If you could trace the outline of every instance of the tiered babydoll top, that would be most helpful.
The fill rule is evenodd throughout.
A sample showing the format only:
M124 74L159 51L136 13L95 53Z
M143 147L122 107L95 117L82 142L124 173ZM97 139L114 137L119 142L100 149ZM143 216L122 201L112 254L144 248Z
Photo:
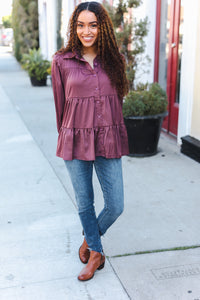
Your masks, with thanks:
M72 52L55 55L52 64L52 80L55 104L56 111L57 127L59 134L56 155L66 160L71 160L76 159L90 161L94 161L96 156L102 156L106 158L118 158L129 153L128 146L127 132L125 127L122 112L122 102L119 98L115 89L112 85L106 73L101 67L97 56L94 61L94 68L83 58Z

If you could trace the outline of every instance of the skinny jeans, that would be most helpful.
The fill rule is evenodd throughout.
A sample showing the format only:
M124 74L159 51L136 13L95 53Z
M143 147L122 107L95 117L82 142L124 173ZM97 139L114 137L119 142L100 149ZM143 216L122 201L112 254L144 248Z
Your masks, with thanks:
M103 250L101 241L101 237L122 213L124 208L124 193L123 188L122 165L121 158L108 159L98 155L94 161L87 161L74 159L70 161L66 160L64 161L69 173L75 194L76 202L80 219L84 232L85 238L90 249L91 250L102 253ZM92 179L93 171L93 166L95 170L103 193L104 203L104 207L98 216L96 216L94 201L94 195Z

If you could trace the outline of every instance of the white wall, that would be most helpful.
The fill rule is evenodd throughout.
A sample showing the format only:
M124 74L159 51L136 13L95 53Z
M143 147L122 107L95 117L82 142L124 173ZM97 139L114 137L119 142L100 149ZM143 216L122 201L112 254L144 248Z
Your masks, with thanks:
M57 49L57 37L56 33L57 27L56 16L57 18L56 8L57 10L56 0L38 0L39 25L39 41L41 50L44 57L50 60L52 59L52 55L54 54Z
M70 1L62 0L62 12L61 29L61 36L64 40L65 45L67 40L66 35L70 18L75 6L74 0L73 2L72 0Z
M155 41L156 21L156 0L146 0L145 2L144 0L142 5L136 9L134 9L134 18L135 16L137 20L143 19L147 16L150 23L149 27L149 31L148 35L145 39L146 46L146 50L144 54L144 56L148 54L151 60L151 63L146 65L145 67L142 66L138 68L141 69L149 70L149 74L139 73L138 72L137 81L144 82L149 82L149 83L153 82L154 76L154 65L155 45Z
M192 118L191 131L190 135L194 137L200 141L200 83L199 85L200 79L200 33L200 17L199 15L198 18L197 31L196 29L197 35L196 52L195 65L194 84L194 92L193 101ZM200 4L200 3L198 0L198 11L200 16Z
M186 0L184 3L185 8L184 11L183 43L182 66L181 72L180 93L179 115L178 130L178 143L182 143L181 142L180 138L191 133L192 114L194 93L194 78L195 74L196 52L200 50L197 47L197 35L199 34L197 31L197 23L199 15L199 0L194 0L191 6L191 2Z

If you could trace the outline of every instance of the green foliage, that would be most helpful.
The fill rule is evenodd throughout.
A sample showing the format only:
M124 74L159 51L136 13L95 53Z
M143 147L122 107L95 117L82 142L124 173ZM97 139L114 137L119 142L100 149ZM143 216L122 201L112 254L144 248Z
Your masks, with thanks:
M39 47L39 43L38 20L38 4L37 0L13 0L13 4L12 21L14 33L14 51L16 58L20 61L24 53L28 53L29 49L37 48Z
M140 72L143 66L150 63L150 58L147 56L143 57L145 50L146 44L145 46L144 38L148 33L148 29L149 23L147 17L142 20L138 21L132 19L128 20L126 19L125 15L130 8L137 8L142 4L142 0L131 0L127 1L123 0L119 0L117 7L113 7L106 1L104 5L108 12L112 20L118 45L121 53L125 56L127 67L126 71L130 90L135 90L135 79L138 68L140 65ZM148 71L143 70L144 73Z
M26 70L27 70L30 77L36 77L37 80L45 79L49 73L50 63L48 60L44 60L42 55L40 49L36 50L37 49L30 49L28 54L23 54L21 62L22 62L22 67Z
M4 28L11 28L12 26L12 19L11 15L7 16L2 17L2 23Z
M167 103L168 105L166 92L162 89L158 83L154 83L150 84L140 84L137 88L137 89L133 91L133 90L129 92L127 96L125 97L123 105L123 113L124 117L131 116L143 116L159 114L164 112L167 111Z
M142 1L140 0L129 0L128 3L128 7L130 8L134 7L132 8L136 8L139 7L142 3Z

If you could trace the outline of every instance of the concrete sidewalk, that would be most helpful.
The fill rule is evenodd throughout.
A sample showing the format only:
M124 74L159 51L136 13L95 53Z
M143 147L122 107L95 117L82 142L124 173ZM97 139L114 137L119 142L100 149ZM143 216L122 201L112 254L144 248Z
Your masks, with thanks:
M125 194L125 212L103 238L104 250L107 256L105 268L100 272L96 272L94 279L85 283L77 281L76 277L82 267L76 254L82 239L81 228L76 209L72 187L63 161L55 156L57 137L54 106L51 87L32 87L27 75L11 55L4 50L7 48L1 48L0 63L0 168L1 192L0 197L1 217L0 254L1 266L0 289L0 300L15 299L25 300L101 299L171 300L200 299L200 248L194 248L199 245L200 219L200 164L181 154L174 139L162 134L159 145L159 152L156 156L145 158L123 157L123 163ZM101 209L103 202L102 195L95 173L94 180L97 212ZM184 247L188 250L180 250Z

